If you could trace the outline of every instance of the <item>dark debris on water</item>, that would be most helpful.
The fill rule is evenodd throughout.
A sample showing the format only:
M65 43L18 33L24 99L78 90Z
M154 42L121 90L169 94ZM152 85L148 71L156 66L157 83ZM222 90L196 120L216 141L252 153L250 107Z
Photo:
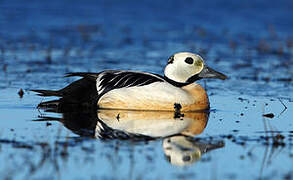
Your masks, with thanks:
M20 88L20 90L18 92L19 97L22 98L24 94L24 92L22 88Z
M270 118L274 118L275 115L273 113L269 113L267 114L263 114L263 117Z

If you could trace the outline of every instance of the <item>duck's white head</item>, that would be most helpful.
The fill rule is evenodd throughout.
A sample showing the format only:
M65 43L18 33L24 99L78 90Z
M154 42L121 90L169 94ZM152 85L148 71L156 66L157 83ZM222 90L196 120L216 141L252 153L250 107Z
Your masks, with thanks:
M225 75L212 69L205 65L204 61L203 60L199 55L187 52L180 52L173 55L169 58L167 66L165 67L164 74L166 78L176 83L183 84L188 84L192 83L197 80L204 78L216 78L221 79L223 80L227 78Z

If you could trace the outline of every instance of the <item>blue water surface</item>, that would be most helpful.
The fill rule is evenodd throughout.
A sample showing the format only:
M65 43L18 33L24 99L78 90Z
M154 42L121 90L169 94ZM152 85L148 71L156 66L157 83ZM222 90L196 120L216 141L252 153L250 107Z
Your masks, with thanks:
M219 0L211 1L173 0L169 1L99 0L80 1L76 0L25 1L9 0L0 0L0 163L0 179L190 179L292 179L292 136L292 102L293 88L292 84L293 24L293 2L289 0L274 1L270 0L248 1ZM63 77L66 72L97 72L107 69L120 69L152 72L161 74L169 56L179 51L188 51L200 54L209 66L228 75L229 79L224 81L216 80L202 80L198 83L206 88L211 102L211 110L207 126L201 134L194 137L210 141L223 141L225 146L203 154L199 160L185 166L173 165L164 154L163 139L146 142L111 140L104 141L93 138L83 137L63 126L64 123L56 121L32 121L44 116L63 117L59 114L39 111L36 107L41 101L55 99L38 97L28 89L59 89L76 79ZM274 113L273 119L262 116L268 113ZM24 95L21 99L18 94L20 89L24 89Z

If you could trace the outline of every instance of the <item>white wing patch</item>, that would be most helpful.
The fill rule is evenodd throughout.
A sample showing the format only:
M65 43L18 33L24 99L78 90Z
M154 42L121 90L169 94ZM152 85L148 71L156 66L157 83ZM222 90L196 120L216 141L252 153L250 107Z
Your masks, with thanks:
M96 85L98 93L98 94L102 94L101 93L103 90L104 89L102 85L101 84L102 80L101 82L101 79L103 75L103 73L101 73L98 77L96 81L97 82Z

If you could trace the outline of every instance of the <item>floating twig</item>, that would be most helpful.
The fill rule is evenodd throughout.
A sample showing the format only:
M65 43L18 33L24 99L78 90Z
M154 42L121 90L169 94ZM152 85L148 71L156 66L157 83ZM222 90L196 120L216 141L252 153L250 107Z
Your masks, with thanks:
M279 117L287 110L287 106L282 102L281 98L278 98L278 99L280 102L284 107L284 108L280 114L277 116Z
M287 109L287 106L282 102L281 98L278 98L278 99L284 107L284 109Z

